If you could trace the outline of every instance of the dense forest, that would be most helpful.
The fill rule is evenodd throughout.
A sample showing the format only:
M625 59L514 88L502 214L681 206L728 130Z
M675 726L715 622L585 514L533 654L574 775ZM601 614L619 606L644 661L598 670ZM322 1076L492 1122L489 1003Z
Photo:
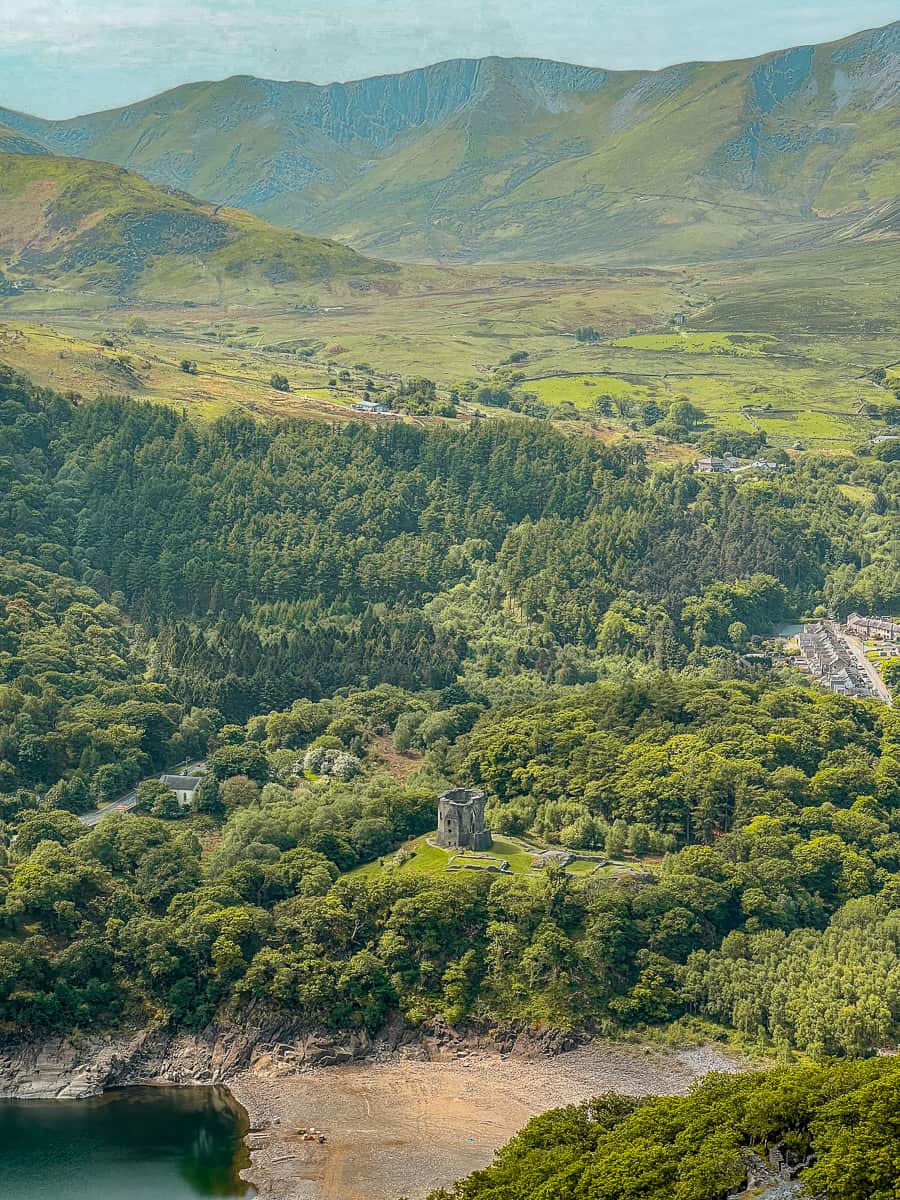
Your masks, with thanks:
M884 611L900 603L895 521L896 470L876 460L810 460L779 479L739 486L729 479L701 479L689 467L651 471L628 446L607 448L527 423L500 427L486 421L466 430L255 422L237 413L201 429L165 408L117 399L84 405L34 388L4 369L0 376L0 565L4 611L0 613L0 787L7 812L18 787L42 794L64 779L76 805L83 786L96 798L114 794L151 769L193 754L214 719L236 721L343 688L388 683L411 689L443 688L460 679L498 703L525 690L584 682L643 663L674 669L731 657L785 614L824 602L837 610ZM847 484L873 492L868 508L846 498Z
M895 710L824 694L771 667L752 641L785 617L816 607L891 612L900 605L895 468L875 459L805 459L770 481L703 479L687 466L650 467L626 445L609 448L523 422L461 429L253 422L237 414L202 428L163 408L115 399L83 405L4 373L0 383L0 1010L2 1026L65 1029L153 1020L197 1027L250 1006L317 1027L376 1029L393 1012L410 1022L525 1021L605 1031L664 1023L728 1026L750 1042L822 1055L868 1053L897 1038L900 1016L897 962L900 852L900 728ZM436 794L450 782L484 786L495 831L570 850L601 851L633 863L625 875L578 877L553 864L531 875L366 870L433 826ZM150 775L202 755L210 769L188 812ZM140 811L86 827L77 816L137 785Z
M493 1165L456 1185L451 1191L433 1192L428 1200L554 1200L575 1196L590 1200L709 1200L743 1188L749 1178L757 1180L757 1189L746 1194L795 1195L769 1166L767 1151L791 1170L802 1165L803 1194L827 1195L835 1200L895 1200L900 1172L900 1139L896 1117L900 1108L900 1068L895 1060L882 1060L777 1070L764 1074L707 1078L687 1097L641 1100L606 1094L586 1104L550 1111L534 1119L499 1152Z
M514 1020L611 1032L623 1026L702 1021L733 1027L748 1041L821 1055L869 1053L900 1032L898 968L900 720L892 710L782 684L654 675L644 683L592 684L548 705L563 721L536 720L532 703L500 715L449 690L441 694L411 693L385 685L226 726L213 736L208 775L195 797L193 815L171 809L161 784L140 785L141 816L116 815L89 830L71 813L44 805L21 813L1 876L0 1021L62 1028L159 1017L196 1027L247 1004L328 1029L377 1028L395 1011L412 1023ZM478 872L428 875L403 871L355 872L434 826L435 796L446 781L480 774L490 780L496 826L506 819L541 833L549 845L590 842L658 865L622 877L576 877L553 865L531 878ZM403 783L380 766L372 741L391 729L431 744L417 773ZM515 745L502 733L519 713L523 737Z

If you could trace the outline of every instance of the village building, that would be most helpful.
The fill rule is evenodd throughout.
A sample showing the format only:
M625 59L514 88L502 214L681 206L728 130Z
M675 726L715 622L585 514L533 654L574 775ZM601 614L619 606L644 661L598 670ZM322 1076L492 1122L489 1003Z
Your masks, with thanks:
M392 415L392 410L389 405L379 401L369 400L364 399L353 403L351 407L355 411L362 413L373 415Z
M846 642L832 626L817 622L805 625L797 640L803 665L811 676L837 694L860 698L870 698L876 695L872 683Z
M701 473L731 473L743 471L748 469L737 456L727 454L721 457L713 456L700 457L695 464L696 470ZM777 466L773 464L764 464L776 470ZM761 467L761 463L754 463L753 467Z
M438 827L435 841L441 848L456 850L465 849L481 851L490 849L493 843L491 832L484 826L485 792L457 787L443 794L438 799Z
M845 624L848 632L865 640L881 640L893 642L900 642L900 621L895 621L889 618L877 616L866 616L853 612L847 619Z
M726 466L724 460L718 457L709 456L700 458L696 464L696 470L701 473L720 473L726 471Z
M188 776L163 774L160 778L160 782L174 792L180 805L189 806L201 781L202 776Z

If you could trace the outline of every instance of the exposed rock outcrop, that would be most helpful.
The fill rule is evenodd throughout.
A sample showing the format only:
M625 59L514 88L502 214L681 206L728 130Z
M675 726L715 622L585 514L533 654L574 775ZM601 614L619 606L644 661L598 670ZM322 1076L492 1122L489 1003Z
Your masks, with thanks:
M458 1031L437 1022L428 1030L413 1029L396 1019L374 1037L362 1031L339 1035L298 1030L286 1025L218 1026L193 1034L148 1029L38 1041L14 1038L0 1039L0 1098L76 1099L98 1094L110 1088L143 1083L221 1084L248 1069L265 1078L361 1060L383 1061L396 1056L422 1060L449 1057L464 1050L479 1049L504 1055L556 1054L578 1045L583 1038L557 1030L534 1031L520 1026Z
M143 1030L131 1034L101 1035L69 1039L59 1038L36 1043L22 1040L0 1041L0 1097L74 1099L98 1094L109 1088L145 1082L169 1082L175 1084L223 1082L229 1075L247 1064L253 1052L253 1033L242 1033L236 1030L187 1037Z
M824 1197L809 1196L804 1192L802 1181L799 1177L806 1162L790 1165L782 1152L783 1148L777 1146L770 1149L767 1162L753 1152L747 1152L747 1174L746 1187L740 1191L731 1193L726 1200L792 1200L803 1195L809 1200L825 1200Z

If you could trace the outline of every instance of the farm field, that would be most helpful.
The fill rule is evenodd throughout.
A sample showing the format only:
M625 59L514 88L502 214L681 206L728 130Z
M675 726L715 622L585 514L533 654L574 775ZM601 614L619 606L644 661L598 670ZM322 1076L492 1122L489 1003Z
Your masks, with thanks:
M667 351L684 354L714 354L744 357L763 357L768 347L777 340L769 335L716 332L712 333L694 333L680 329L675 333L637 335L613 340L611 345L616 348L627 348L650 351Z
M570 405L582 412L594 411L603 398L611 400L614 411L626 402L625 416L637 416L641 405L652 400L664 408L676 399L686 398L707 414L708 424L717 429L763 430L772 445L792 446L797 440L811 443L804 448L845 448L873 433L877 427L861 410L866 402L880 402L879 389L868 379L850 377L848 371L809 362L802 347L791 353L782 349L778 358L726 357L716 349L705 355L698 350L614 345L592 348L593 371L528 378L521 386L549 405ZM877 349L871 342L864 348L870 353Z

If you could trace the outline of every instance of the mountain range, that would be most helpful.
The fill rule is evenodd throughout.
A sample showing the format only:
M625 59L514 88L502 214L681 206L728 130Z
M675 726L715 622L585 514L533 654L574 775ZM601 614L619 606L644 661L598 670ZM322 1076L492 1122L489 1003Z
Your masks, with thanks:
M426 260L556 260L685 261L767 253L819 244L868 221L866 237L884 236L881 212L900 192L900 22L826 45L801 47L735 63L686 63L654 72L618 72L534 59L455 60L397 75L322 86L245 77L189 84L120 109L62 121L49 121L0 109L0 149L17 153L68 155L116 163L217 204L241 207L283 226L335 238L379 256Z

